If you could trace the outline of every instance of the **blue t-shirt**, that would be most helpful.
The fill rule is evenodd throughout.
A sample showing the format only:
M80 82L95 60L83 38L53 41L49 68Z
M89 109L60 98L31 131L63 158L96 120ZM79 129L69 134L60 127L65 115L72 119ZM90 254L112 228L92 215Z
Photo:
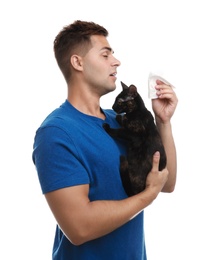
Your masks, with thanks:
M33 160L36 167L42 191L44 193L59 189L76 185L89 184L89 198L91 201L100 200L120 200L127 197L122 184L119 171L120 162L119 158L121 154L126 154L126 149L125 145L122 141L114 139L107 134L103 127L103 123L107 123L114 128L118 128L119 126L115 118L116 114L113 110L103 110L106 117L105 120L84 114L77 110L66 100L60 107L55 110L46 118L37 131L34 142ZM53 252L53 260L123 260L146 260L146 255L144 239L143 211L135 218L111 233L78 246L72 244L57 226L54 243Z

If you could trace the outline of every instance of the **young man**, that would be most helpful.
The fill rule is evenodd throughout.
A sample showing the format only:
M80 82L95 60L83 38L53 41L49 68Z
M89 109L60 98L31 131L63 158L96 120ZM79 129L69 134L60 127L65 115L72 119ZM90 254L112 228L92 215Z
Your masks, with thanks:
M55 236L53 252L53 259L100 260L106 259L143 260L147 259L144 239L143 210L152 203L160 192L172 192L175 186L176 178L176 151L172 134L170 120L175 110L177 103L177 98L172 88L159 80L156 86L158 98L152 101L156 122L164 144L167 155L167 168L160 172L158 170L160 154L156 152L153 157L153 167L147 178L145 190L135 196L127 197L122 185L119 170L119 158L121 154L126 152L126 147L122 142L116 141L105 132L102 124L107 123L112 127L118 127L115 117L115 113L111 110L103 110L100 106L100 97L116 89L116 75L120 62L113 55L113 51L107 40L108 33L106 29L99 25L92 22L76 21L60 31L54 42L54 50L56 59L68 86L68 97L64 103L47 117L37 131L34 143L33 160L37 170L42 190L58 224Z

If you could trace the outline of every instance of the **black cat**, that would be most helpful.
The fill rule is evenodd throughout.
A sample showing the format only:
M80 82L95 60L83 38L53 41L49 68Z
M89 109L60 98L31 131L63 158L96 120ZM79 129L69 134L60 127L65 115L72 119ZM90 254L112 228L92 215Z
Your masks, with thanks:
M162 141L154 121L154 119L150 111L146 107L139 93L134 85L126 86L122 81L121 83L123 90L116 98L112 108L117 114L116 119L122 128L115 129L106 124L103 125L104 129L114 138L121 138L127 142L127 154L126 158L123 154L120 158L120 172L123 185L128 196L134 195L144 190L148 173L151 171L152 165L153 155L156 151L160 151L160 157L159 170L165 169L166 163L166 155Z

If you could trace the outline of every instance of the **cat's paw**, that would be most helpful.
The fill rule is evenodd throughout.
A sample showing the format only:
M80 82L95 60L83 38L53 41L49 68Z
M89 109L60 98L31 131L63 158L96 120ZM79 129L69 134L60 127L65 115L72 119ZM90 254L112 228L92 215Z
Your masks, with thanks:
M109 131L110 127L110 125L106 123L105 124L104 122L103 127L106 131Z

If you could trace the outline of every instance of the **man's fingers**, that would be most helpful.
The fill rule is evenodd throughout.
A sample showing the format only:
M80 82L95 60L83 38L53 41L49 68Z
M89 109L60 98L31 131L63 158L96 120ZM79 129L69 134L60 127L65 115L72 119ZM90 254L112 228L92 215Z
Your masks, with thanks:
M158 151L154 153L153 158L152 170L157 171L158 171L159 168L160 154Z

